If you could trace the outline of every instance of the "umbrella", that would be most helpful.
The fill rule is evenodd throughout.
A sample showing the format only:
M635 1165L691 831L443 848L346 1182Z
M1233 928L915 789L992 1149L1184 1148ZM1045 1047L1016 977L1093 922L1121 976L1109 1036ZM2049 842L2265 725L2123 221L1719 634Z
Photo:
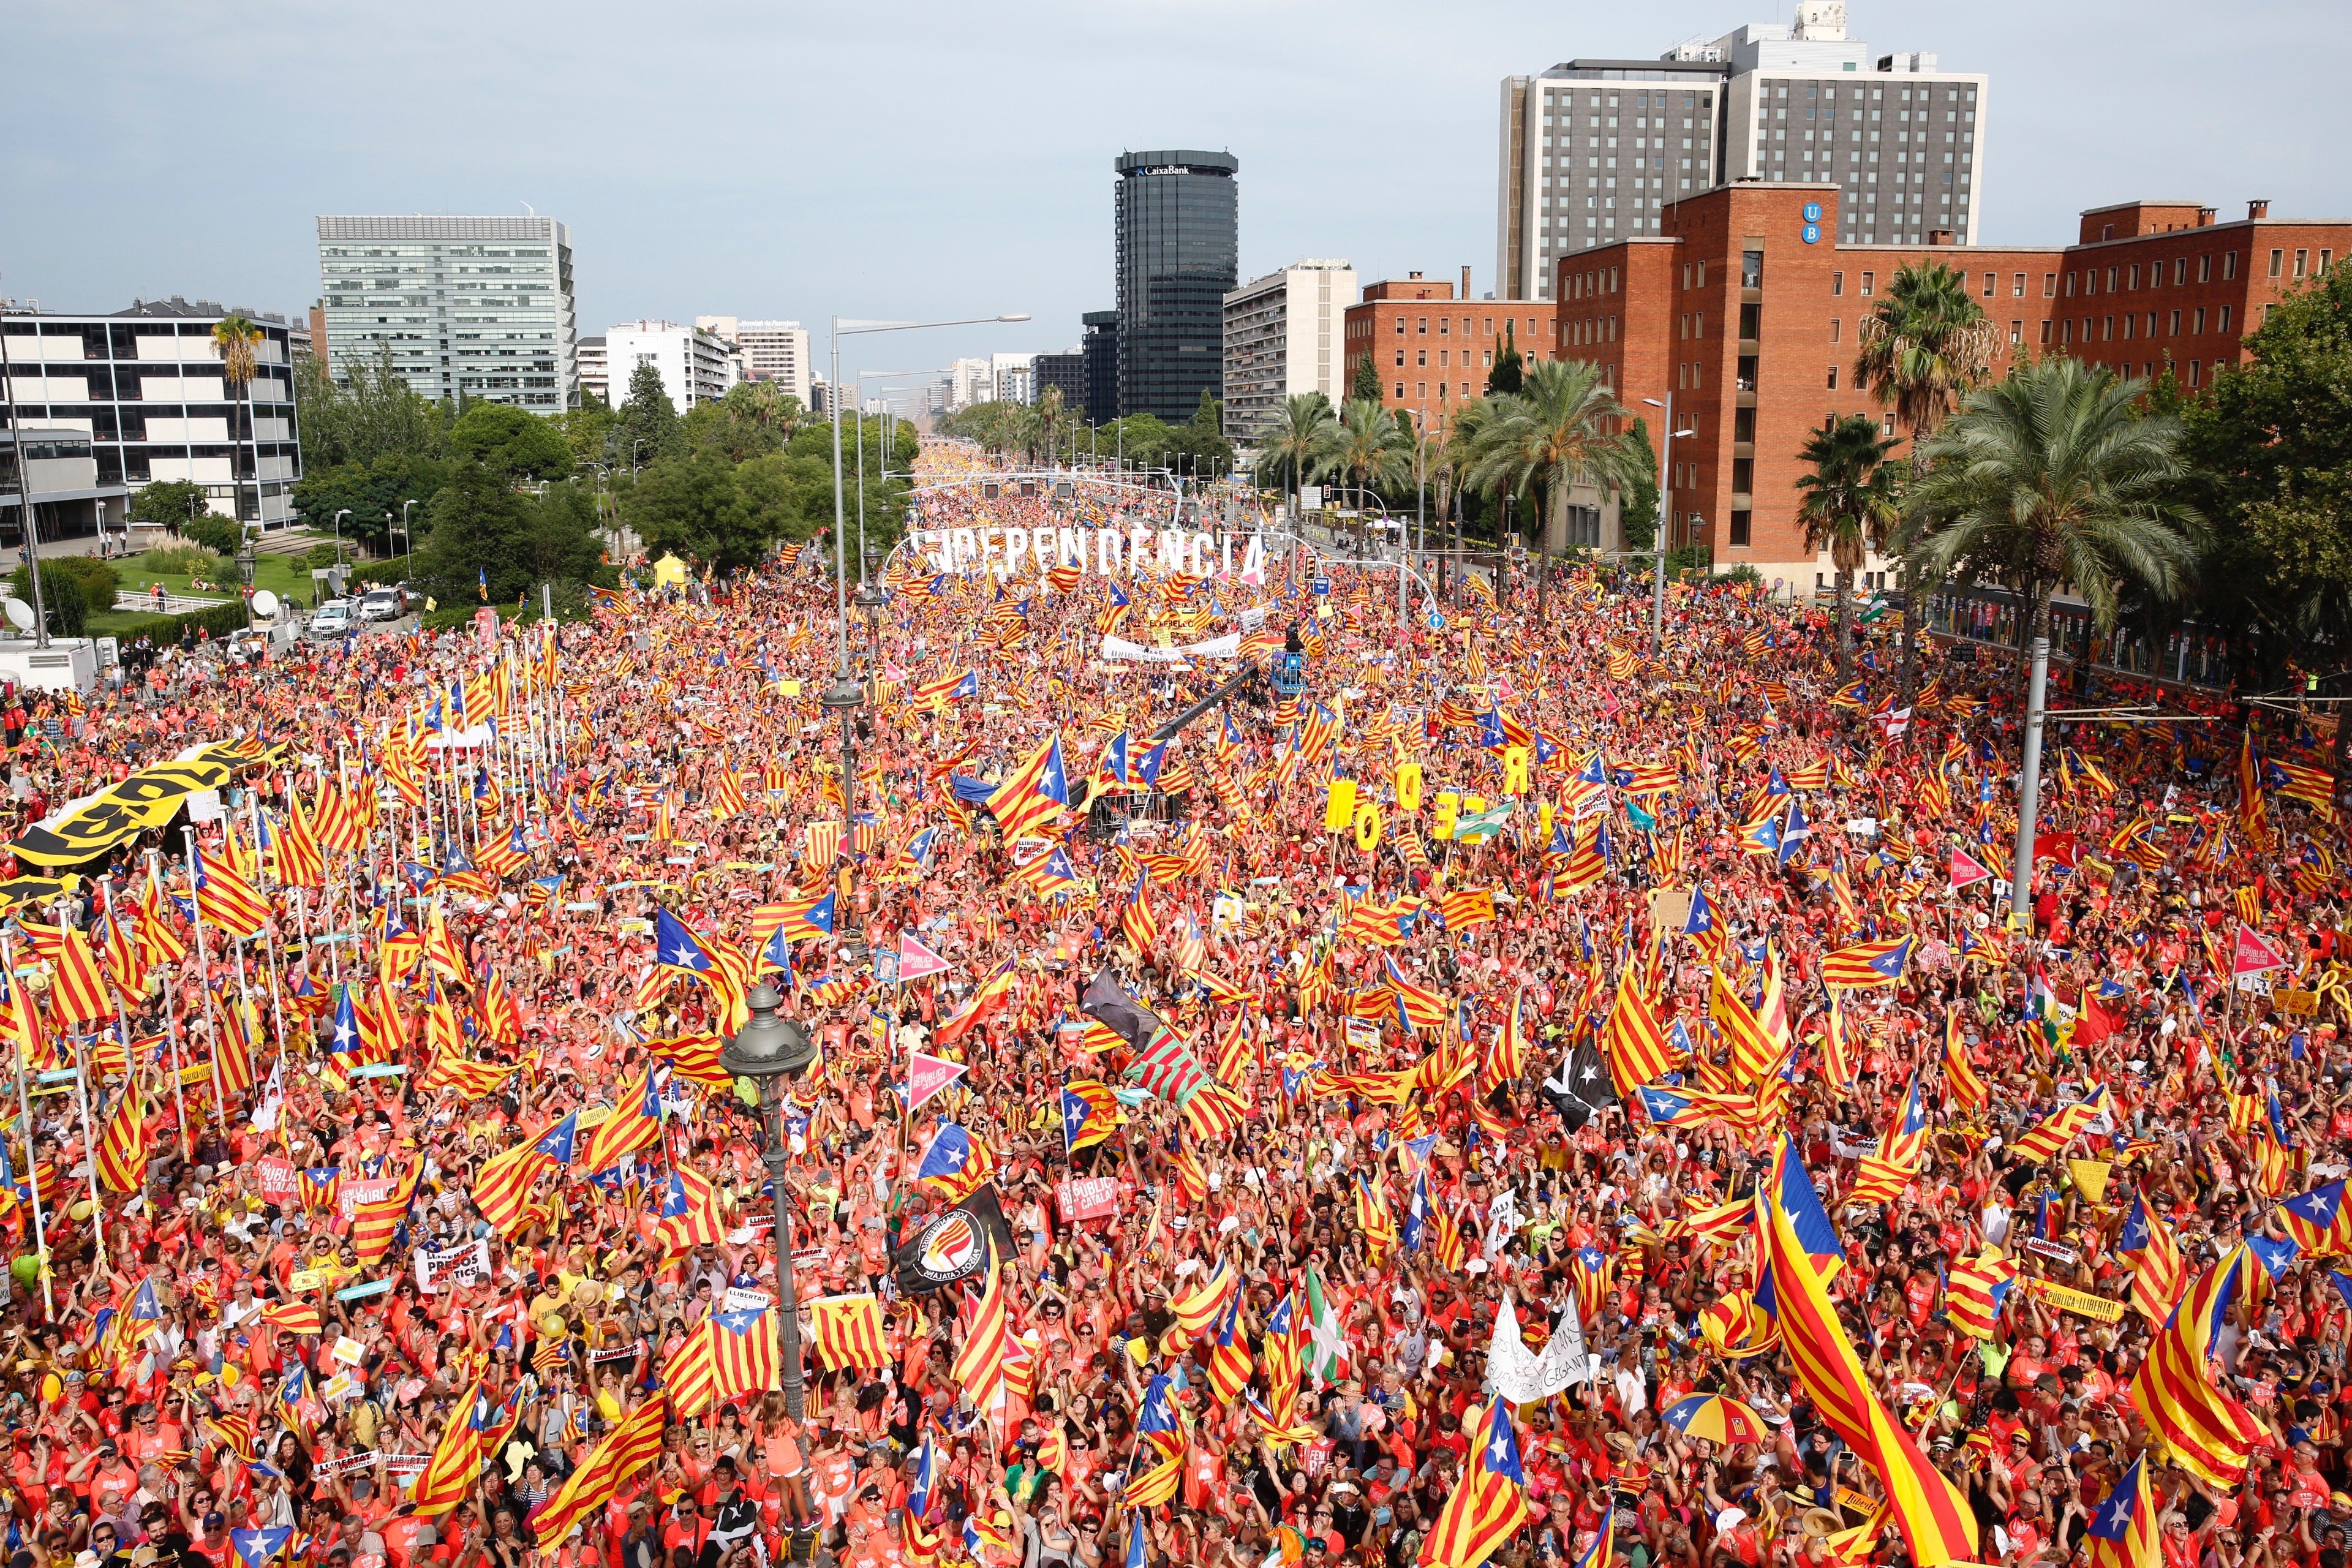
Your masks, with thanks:
M1719 1394L1693 1394L1679 1401L1664 1412L1664 1422L1680 1433L1723 1445L1759 1444L1766 1441L1766 1425L1755 1410L1739 1401Z

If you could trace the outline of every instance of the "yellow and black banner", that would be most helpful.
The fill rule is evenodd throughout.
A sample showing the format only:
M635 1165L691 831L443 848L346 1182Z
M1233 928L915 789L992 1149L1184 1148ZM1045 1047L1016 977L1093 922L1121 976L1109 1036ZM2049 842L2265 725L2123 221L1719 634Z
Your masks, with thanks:
M44 910L60 900L72 896L77 890L81 879L77 875L68 874L58 877L22 877L0 882L0 919L27 906Z
M35 826L10 847L20 863L47 867L79 865L99 857L151 828L160 828L171 821L192 793L220 788L231 777L232 764L226 761L193 760L163 763L139 771L47 826Z

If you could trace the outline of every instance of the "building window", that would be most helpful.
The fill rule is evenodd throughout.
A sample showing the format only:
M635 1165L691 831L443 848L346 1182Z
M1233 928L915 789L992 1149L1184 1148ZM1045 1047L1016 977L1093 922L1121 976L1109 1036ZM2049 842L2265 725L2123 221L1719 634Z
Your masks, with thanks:
M1404 385L1401 381L1394 384L1394 398L1401 403L1404 396Z
M2140 268L2138 264L2135 263L2130 265L2127 275L2127 287L2135 290L2138 288Z
M2281 276L2284 250L2277 248L2270 250L2268 276L2274 279Z
M2193 359L2190 363L2189 385L2193 388L2200 385L2201 362Z
M1838 318L1832 318L1831 324L1830 340L1833 344L1842 342L1842 321Z
M2012 290L2012 298L2024 298L2027 291L2027 274L2020 272L2013 275Z
M2308 252L2304 249L2297 249L2294 254L2294 276L2298 281L2307 276L2307 268Z
M2235 276L2235 251L2222 254L2221 276L2224 281L2233 280Z
M1425 367L1427 363L1426 348L1415 350L1415 363L1417 366Z
M1995 273L1989 271L1983 274L1982 293L1983 298L1993 298L1996 292L1997 277Z
M2332 258L2332 249L2323 248L2319 251L2315 270L2316 275L2324 276L2329 268Z
M1428 331L1428 319L1424 316L1416 319L1416 334L1425 336Z
M2066 273L2065 289L2065 297L2071 299L2075 297L2076 292L2078 274L2071 269Z
M1405 363L1405 351L1401 348L1395 351L1395 366L1402 369Z
M1836 297L1842 296L1843 291L1844 275L1843 271L1833 271L1832 277L1832 296Z
M1729 544L1736 548L1748 548L1750 543L1750 512L1744 510L1735 510L1730 513L1729 532Z
M2206 308L2198 306L2193 311L2191 331L2193 335L2201 335L2205 330Z
M2210 271L2211 255L2206 255L2198 257L2197 281L2201 284L2210 280Z
M2055 297L2056 273L2045 273L2042 282L2042 297L2046 299Z
M2013 319L2011 323L2010 341L2012 346L2022 344L2022 320Z
M2044 347L2048 347L2052 341L2053 322L2046 319L2041 322L2040 338L2040 344Z
M2218 331L2225 335L2231 331L2231 307L2226 304L2219 308Z
M1425 401L1427 396L1427 383L1418 381L1415 384L1417 400Z
M2186 256L2174 258L2172 282L2177 286L2185 283L2188 261Z
M1874 292L1874 272L1866 270L1861 273L1860 292L1862 298L1872 298Z
M2137 315L2136 311L2123 315L2123 336L2126 341L2132 341L2135 335L2134 330Z
M1403 336L1406 332L1406 323L1403 318L1400 317L1395 319L1395 335Z
M1836 391L1838 384L1839 368L1836 364L1832 364L1828 367L1826 376L1826 390Z

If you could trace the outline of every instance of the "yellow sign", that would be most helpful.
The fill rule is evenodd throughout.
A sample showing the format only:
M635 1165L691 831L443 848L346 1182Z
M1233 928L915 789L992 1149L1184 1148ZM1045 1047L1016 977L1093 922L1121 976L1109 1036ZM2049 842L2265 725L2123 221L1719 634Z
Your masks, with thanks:
M2319 994L2316 991L2297 989L2281 989L2273 994L2273 1000L2284 1013L2302 1016L2315 1016L2318 1011Z
M1522 797L1528 791L1530 759L1529 748L1513 744L1506 748L1503 758L1504 795Z
M1329 785L1325 823L1326 832L1339 832L1348 829L1355 815L1357 784L1351 779L1334 779Z
M1552 803L1548 800L1539 803L1537 830L1537 839L1539 844L1549 844L1550 837L1554 815Z
M1453 791L1440 791L1435 797L1433 830L1436 838L1442 840L1450 839L1454 833L1457 811L1461 804L1459 795Z
M2055 1307L2102 1322L2120 1321L2125 1310L2122 1303L2054 1284L2037 1278L2029 1278L2025 1282L2030 1293Z
M2068 1160L2067 1164L2076 1184L2094 1205L2103 1201L2112 1166L2108 1162L2091 1160Z
M1381 816L1377 805L1366 800L1357 805L1353 823L1355 841L1360 850L1369 853L1376 848L1380 840L1382 826Z
M1400 763L1396 769L1395 781L1396 804L1399 810L1407 813L1418 812L1422 801L1423 779L1423 763L1413 762Z

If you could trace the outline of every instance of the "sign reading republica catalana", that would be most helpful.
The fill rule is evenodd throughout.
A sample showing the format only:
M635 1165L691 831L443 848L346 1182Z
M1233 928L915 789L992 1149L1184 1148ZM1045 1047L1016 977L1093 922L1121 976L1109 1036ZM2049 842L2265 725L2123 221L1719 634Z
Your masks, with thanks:
M1129 528L1036 528L984 526L915 531L910 537L936 572L958 574L976 571L1011 577L1043 574L1064 565L1106 576L1154 574L1234 578L1255 586L1265 582L1265 537L1256 531L1200 531L1139 525Z

